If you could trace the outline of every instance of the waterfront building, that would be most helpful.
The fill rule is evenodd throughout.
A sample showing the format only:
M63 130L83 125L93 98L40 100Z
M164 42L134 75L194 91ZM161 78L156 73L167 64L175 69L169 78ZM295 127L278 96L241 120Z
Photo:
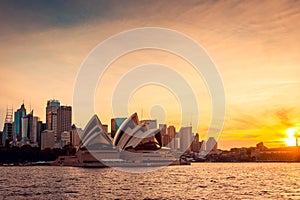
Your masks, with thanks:
M22 138L22 117L25 117L26 115L26 109L24 103L23 103L19 109L15 112L14 113L14 133L17 140L20 141Z
M71 133L70 138L71 136L70 140L72 145L77 148L80 146L81 142L81 136L82 130L77 128L77 127L73 124L71 128Z
M41 146L41 135L42 131L46 130L46 123L41 122L43 121L38 121L37 126L37 140L38 146L42 147Z
M169 143L169 136L167 132L167 125L165 124L159 124L160 133L162 138L162 146L166 147Z
M199 140L199 135L197 132L196 135L194 137L191 147L191 151L194 152L199 153L200 152L201 144Z
M65 145L69 145L71 142L70 132L69 131L65 131L61 133L61 141L60 139L61 145L59 146L64 147Z
M193 141L193 138L192 127L181 127L179 131L180 145L180 151L183 152L190 152L191 150L191 148L190 147Z
M174 126L169 126L167 130L167 132L169 139L168 147L172 149L175 149L175 142L176 144L175 140L176 140L175 138L176 134L176 130Z
M161 147L161 143L160 130L156 128L148 128L150 127L154 127L153 124L149 126L148 121L149 123L149 120L145 120L139 121L137 114L138 113L135 113L132 115L123 122L116 134L113 141L113 145L118 146L120 149L125 150L143 151L144 150L156 150L160 148ZM157 121L155 120L151 120L152 122Z
M55 142L55 134L53 130L44 130L41 134L41 150L43 150L47 148L54 148Z
M107 149L107 148L111 149L113 145L112 146L112 142L107 135L97 115L94 115L90 120L83 131L81 138L82 141L80 147L82 149L90 149L88 150L97 149Z
M119 128L122 124L127 118L112 118L111 121L111 136L113 139L115 135Z
M256 148L262 151L267 150L267 147L265 147L263 142L258 142L260 143L256 144Z

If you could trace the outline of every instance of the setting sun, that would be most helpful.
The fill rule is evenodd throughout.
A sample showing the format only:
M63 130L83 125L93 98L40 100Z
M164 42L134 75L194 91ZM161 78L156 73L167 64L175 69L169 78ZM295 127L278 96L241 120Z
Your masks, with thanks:
M296 138L295 136L299 129L294 127L290 127L292 128L288 128L286 131L286 135L287 133L288 138L284 139L285 142L287 146L296 146Z

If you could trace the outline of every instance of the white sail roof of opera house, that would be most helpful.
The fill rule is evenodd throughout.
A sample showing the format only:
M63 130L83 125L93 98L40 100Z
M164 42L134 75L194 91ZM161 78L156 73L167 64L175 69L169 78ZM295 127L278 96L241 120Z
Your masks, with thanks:
M85 128L84 129L81 135L81 138L82 142L81 147L85 147L87 148L92 145L98 145L100 144L109 147L111 146L112 148L112 142L108 136L107 135L102 125L102 124L97 116L98 115L94 115L89 121Z
M115 146L119 146L118 145L123 136L125 132L128 132L135 128L139 123L139 122L138 118L137 113L135 113L133 114L123 122L116 133L114 137L113 143Z
M133 136L128 142L124 148L125 149L132 147L130 148L136 148L141 142L146 140L149 139L147 140L151 140L156 137L154 136L160 132L160 130L158 129L150 129L144 132L140 131L136 132L137 133L133 135Z
M160 129L148 129L146 122L140 122L136 113L133 114L123 122L117 131L113 140L113 142L107 134L102 125L102 124L96 114L89 121L84 129L81 134L81 138L82 144L81 142L80 148L85 148L90 150L105 149L111 149L115 146L122 150L139 148L139 149L143 148L143 145L148 144L158 144L156 146L161 146L157 141L156 137L160 133Z
M113 143L116 147L117 146L122 149L132 148L136 148L142 141L146 143L147 142L153 142L158 144L158 143L155 138L156 134L160 133L160 129L148 129L146 125L146 122L142 122L140 123L138 118L137 113L135 113L132 115L124 121L118 130L114 138Z

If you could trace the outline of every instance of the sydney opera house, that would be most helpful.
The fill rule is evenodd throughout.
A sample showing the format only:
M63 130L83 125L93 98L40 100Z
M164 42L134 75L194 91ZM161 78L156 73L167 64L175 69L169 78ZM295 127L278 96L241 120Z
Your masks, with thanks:
M179 160L170 149L166 147L162 147L160 129L148 127L147 121L139 121L137 114L135 113L128 118L124 120L112 138L106 132L96 114L90 120L83 131L80 132L81 144L75 156L63 156L58 158L55 162L55 164L87 167L103 167L107 166L112 167L124 167L131 166L135 167L144 166L164 166L179 163Z

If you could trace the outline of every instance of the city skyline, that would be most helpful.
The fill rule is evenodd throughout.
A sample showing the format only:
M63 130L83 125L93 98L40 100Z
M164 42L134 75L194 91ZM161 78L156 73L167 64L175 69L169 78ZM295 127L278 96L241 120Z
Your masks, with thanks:
M53 131L53 135L57 135L59 141L62 133L66 130L71 133L71 127L75 126L80 129L84 128L77 125L72 122L72 106L61 105L60 100L56 99L47 100L47 106L45 107L46 113L45 124L41 119L40 121L40 116L33 116L33 109L29 110L31 112L26 115L26 107L23 101L20 108L12 111L14 115L11 122L13 131L12 132L15 136L12 138L18 138L18 141L24 138L19 136L22 132L17 131L18 129L17 121L24 118L25 120L29 116L33 117L36 121L36 123L40 123L45 125L44 131L49 132ZM187 132L189 133L191 138L186 138L185 142L189 141L188 144L180 144L180 146L184 146L183 149L187 149L187 146L191 145L189 148L193 147L192 141L194 140L201 143L203 142L207 142L207 144L212 143L212 146L216 145L215 150L217 149L218 141L213 137L200 138L198 133L192 131L192 125L188 126L176 127L172 124L165 124L157 123L157 119L141 119L140 123L146 123L149 128L158 129L160 130L162 143L165 146L175 146L170 139L163 140L166 133L168 138L175 138L175 136L181 138L181 134L183 130L188 130ZM102 124L103 127L106 127L106 133L110 135L113 139L115 132L126 119L131 118L128 116L124 118L111 118L109 123ZM299 133L299 129L292 127L287 130L287 135L292 136L286 140L286 146L298 146L298 141L299 135L295 134ZM33 144L37 142L37 139L42 136L36 134L33 136L31 131L28 130L30 134L29 138L35 138ZM57 121L53 127L53 119L52 114L54 110L57 117ZM236 148L245 148L245 146L231 146L227 149ZM24 113L20 119L18 113L20 112ZM62 111L70 113L62 115ZM211 138L216 142L210 142ZM59 125L58 121L60 124L65 123L65 125ZM213 147L208 148L213 150ZM11 112L8 109L7 112ZM117 124L115 120L118 120ZM60 131L56 130L60 128ZM172 128L175 130L170 130ZM200 146L202 148L204 147Z
M215 63L222 77L226 94L226 119L219 140L219 146L223 149L238 146L253 146L262 140L268 147L277 147L287 144L286 139L294 137L289 132L300 126L300 83L299 79L300 69L299 44L300 26L299 13L300 3L291 1L212 2L158 2L148 5L135 1L130 1L125 4L115 1L102 3L97 5L78 1L62 3L41 2L12 4L3 0L0 4L1 43L0 52L1 83L0 88L1 95L0 104L0 126L2 131L7 107L13 106L15 111L24 101L34 109L35 114L45 122L45 107L47 99L56 98L69 105L73 105L72 94L76 77L81 64L94 47L112 35L128 29L149 26L163 27L176 30L191 37L204 47ZM169 53L151 50L130 53L116 60L98 84L108 83L105 88L98 88L95 97L97 103L95 111L104 123L109 123L111 118L124 116L113 116L110 107L112 92L120 76L142 63L157 62L167 65L180 72L191 85L197 95L201 113L199 129L193 131L198 132L201 139L205 136L210 119L210 96L203 80L194 77L193 71L187 70L192 67L180 58ZM153 86L146 86L135 92L130 100L129 112L143 112L143 118L156 118L161 122L174 125L178 131L180 124L179 104L170 105L169 101L176 102L176 98L168 93L163 87ZM155 111L161 113L161 107L155 107L159 102L169 115L155 115ZM85 125L85 120L75 119L74 123L82 127ZM155 94L150 99L149 93ZM189 125L190 121L183 124ZM262 5L257 7L258 2Z

